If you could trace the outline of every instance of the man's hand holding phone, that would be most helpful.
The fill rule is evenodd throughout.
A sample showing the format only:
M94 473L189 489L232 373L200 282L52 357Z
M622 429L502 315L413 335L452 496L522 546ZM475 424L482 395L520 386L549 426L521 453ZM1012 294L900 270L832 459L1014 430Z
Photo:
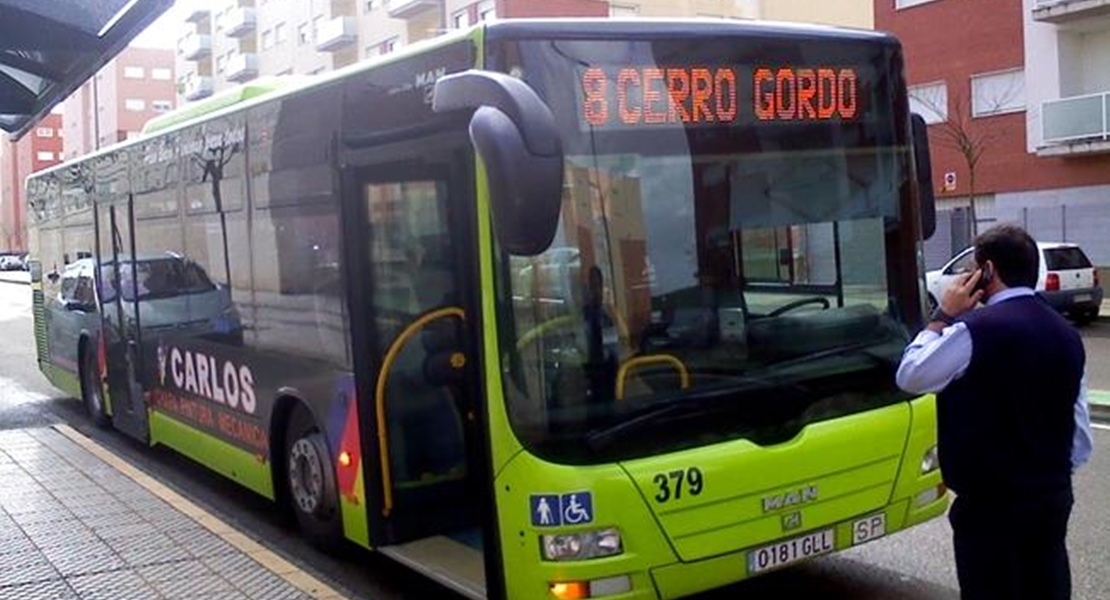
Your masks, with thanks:
M989 266L984 269L977 269L959 276L944 292L940 303L940 307L946 315L953 319L973 309L982 299L985 293L984 288L990 282L991 271Z

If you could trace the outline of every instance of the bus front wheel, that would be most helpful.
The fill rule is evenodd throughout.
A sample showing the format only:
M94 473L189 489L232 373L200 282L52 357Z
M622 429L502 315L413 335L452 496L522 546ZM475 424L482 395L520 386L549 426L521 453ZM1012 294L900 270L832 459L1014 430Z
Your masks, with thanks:
M80 378L82 399L87 411L97 427L106 428L110 425L111 420L106 411L105 407L103 390L96 352L91 348L89 343L85 342L81 344L80 357Z
M308 410L299 405L290 416L286 437L285 457L286 475L290 502L300 528L310 543L324 550L335 550L342 537L342 524L338 507L336 481L333 465L323 432L318 428Z

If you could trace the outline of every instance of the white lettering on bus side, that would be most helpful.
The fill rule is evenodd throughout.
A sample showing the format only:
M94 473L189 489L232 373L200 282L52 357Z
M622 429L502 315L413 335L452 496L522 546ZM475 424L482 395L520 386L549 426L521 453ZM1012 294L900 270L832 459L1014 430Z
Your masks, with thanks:
M203 353L171 348L169 352L169 368L173 385L179 389L246 413L253 415L257 408L257 398L255 393L253 372L247 365L237 365L230 360L220 361L213 357Z

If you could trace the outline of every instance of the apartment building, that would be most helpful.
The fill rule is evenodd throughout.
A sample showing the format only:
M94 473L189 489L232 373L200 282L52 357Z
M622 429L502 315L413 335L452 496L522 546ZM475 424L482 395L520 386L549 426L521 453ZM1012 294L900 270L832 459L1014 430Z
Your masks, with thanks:
M63 135L61 114L54 112L49 114L16 143L6 139L0 142L0 251L27 251L26 229L26 199L23 188L23 183L27 175L56 164L62 160Z
M464 28L490 18L581 16L586 17L714 17L800 21L871 28L873 19L871 0L824 0L819 4L804 0L527 0L221 0L205 5L200 3L185 13L176 57L182 101L194 101L265 75L312 74L339 68L366 58L381 55L452 29Z
M63 102L63 123L65 135L64 157L68 160L137 135L148 120L175 108L177 95L174 71L174 51L167 49L128 47Z
M933 268L969 242L974 219L978 231L1000 222L1015 222L1028 228L1039 240L1080 242L1099 266L1110 266L1110 176L1110 1L1096 0L874 0L876 28L896 33L904 44L912 108L929 122L935 186L941 211L937 236L926 244L926 264ZM957 149L959 136L980 150L973 176L965 153Z

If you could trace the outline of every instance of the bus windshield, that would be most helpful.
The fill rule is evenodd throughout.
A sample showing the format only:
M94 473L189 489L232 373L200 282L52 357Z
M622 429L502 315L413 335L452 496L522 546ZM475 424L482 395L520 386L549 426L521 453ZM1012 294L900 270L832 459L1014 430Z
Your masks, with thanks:
M533 258L502 255L500 332L505 386L513 427L527 447L550 460L578 464L627 459L738 438L764 445L787 441L808 424L906 400L892 377L909 333L905 312L916 306L916 288L899 283L898 269L916 269L908 223L909 158L893 69L875 47L792 48L795 63L815 66L791 71L795 83L766 83L744 44L709 42L520 42L510 51L525 79L544 95L557 116L566 152L564 198L559 230L549 250ZM830 94L848 64L855 82L841 86L839 101L812 97L813 113L802 108L797 90L820 72L832 72L824 93ZM682 94L684 76L714 81L699 100ZM695 55L706 74L681 71ZM772 60L763 77L786 78ZM839 106L840 113L821 119L821 106Z

